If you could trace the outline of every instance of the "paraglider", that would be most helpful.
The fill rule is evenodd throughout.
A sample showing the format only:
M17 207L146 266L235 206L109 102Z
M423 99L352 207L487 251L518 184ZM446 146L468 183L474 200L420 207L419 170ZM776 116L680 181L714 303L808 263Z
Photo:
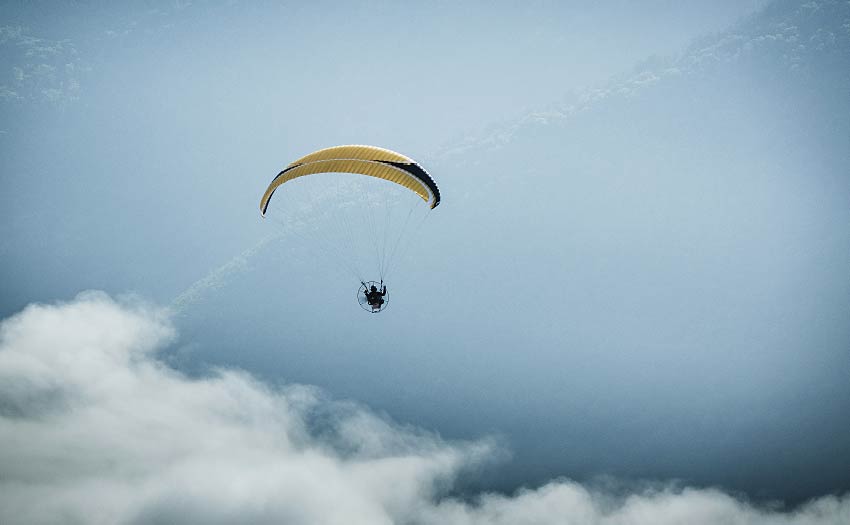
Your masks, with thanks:
M386 299L387 293L386 285L382 282L378 284L371 280L369 283L361 282L362 287L358 292L359 301L362 307L373 314L383 310L387 303ZM360 298L362 293L362 299L365 299L365 303Z
M320 247L354 275L361 284L357 296L361 307L372 313L383 311L388 303L387 287L384 280L392 264L413 241L409 229L421 224L430 211L440 204L440 191L434 179L413 159L388 149L363 145L344 145L319 150L292 162L271 181L261 198L260 209L262 217L268 217L273 195L284 185L295 193L296 186L303 189L296 199L283 203L285 219L281 224L297 235L305 235L307 244ZM372 257L370 275L377 273L378 281L367 281L363 272L363 258ZM328 184L320 184L320 174L337 174L341 177ZM361 174L366 177L348 177Z

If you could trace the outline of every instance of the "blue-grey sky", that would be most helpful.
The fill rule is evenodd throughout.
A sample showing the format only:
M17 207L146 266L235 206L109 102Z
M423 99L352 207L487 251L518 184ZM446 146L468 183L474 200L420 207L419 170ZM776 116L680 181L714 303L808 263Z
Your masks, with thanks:
M35 523L70 515L103 522L311 522L516 523L520 516L543 523L712 521L840 523L850 514L850 271L850 7L845 1L736 2L318 3L151 3L135 7L102 4L6 3L0 10L0 310L0 436L6 513ZM391 307L377 316L364 313L353 298L358 284L315 239L259 216L258 199L273 176L289 162L317 148L349 143L376 144L420 160L439 183L444 201L424 222L390 277ZM346 200L336 213L305 207L303 221L333 237L351 211ZM114 495L92 519L84 510L102 489ZM775 500L798 508L793 513L758 506ZM56 502L38 509L26 504L38 498ZM337 511L316 503L331 498L340 502Z

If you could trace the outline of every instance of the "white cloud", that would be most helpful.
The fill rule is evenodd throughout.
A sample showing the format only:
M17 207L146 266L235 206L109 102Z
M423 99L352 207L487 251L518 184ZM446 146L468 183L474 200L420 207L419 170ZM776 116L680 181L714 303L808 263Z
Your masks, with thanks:
M838 524L850 522L850 498L825 497L791 514L762 510L717 491L689 489L640 492L616 498L569 481L555 481L539 489L522 491L514 496L482 495L472 503L445 498L445 491L461 469L485 461L494 450L489 443L449 443L428 432L399 426L356 404L329 400L313 387L296 386L274 389L241 372L222 370L200 380L185 377L156 359L156 352L175 337L165 310L135 303L117 302L102 293L87 293L64 305L34 305L0 324L0 523L377 523L504 524L595 523L603 524L730 523Z
M850 498L824 497L793 512L784 513L758 508L737 500L719 491L702 489L654 489L642 491L623 497L614 497L589 490L577 483L565 481L551 483L536 490L523 491L511 497L485 494L474 507L449 500L427 509L425 523L451 523L469 525L547 524L582 525L587 524L610 525L672 525L676 524L705 525L723 524L732 525L780 524L791 525L818 524L847 524L850 517Z

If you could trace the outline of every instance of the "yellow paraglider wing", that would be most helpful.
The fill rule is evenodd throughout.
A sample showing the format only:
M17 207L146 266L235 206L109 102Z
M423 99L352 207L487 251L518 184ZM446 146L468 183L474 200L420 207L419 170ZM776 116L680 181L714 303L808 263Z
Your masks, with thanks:
M298 177L321 173L347 173L360 174L386 180L407 188L419 195L433 209L440 203L440 193L436 184L423 168L410 158L387 149L361 145L346 145L319 150L293 162L276 176L265 191L260 204L261 213L264 217L271 198L276 189L283 184Z

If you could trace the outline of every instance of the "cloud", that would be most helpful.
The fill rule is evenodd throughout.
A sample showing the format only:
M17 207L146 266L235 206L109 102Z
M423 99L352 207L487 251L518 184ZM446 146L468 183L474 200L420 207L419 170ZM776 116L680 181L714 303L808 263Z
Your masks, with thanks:
M793 512L786 513L754 507L719 491L703 489L650 489L624 496L613 496L589 490L577 483L565 481L551 483L536 490L525 490L513 496L485 495L474 506L449 500L427 509L424 523L455 523L467 525L549 524L650 525L697 524L743 524L845 524L850 516L850 498L824 497Z
M295 385L273 388L240 371L218 370L206 378L189 378L165 365L155 354L176 337L166 310L131 301L117 301L102 293L88 292L65 304L31 306L0 324L0 523L345 523L500 524L597 523L601 524L736 523L838 524L850 521L850 497L825 497L790 513L760 509L718 491L690 489L651 489L617 495L564 480L509 496L484 494L468 502L446 497L457 474L490 459L496 451L490 442L447 442L435 434L397 424L357 404L332 400L313 387Z

